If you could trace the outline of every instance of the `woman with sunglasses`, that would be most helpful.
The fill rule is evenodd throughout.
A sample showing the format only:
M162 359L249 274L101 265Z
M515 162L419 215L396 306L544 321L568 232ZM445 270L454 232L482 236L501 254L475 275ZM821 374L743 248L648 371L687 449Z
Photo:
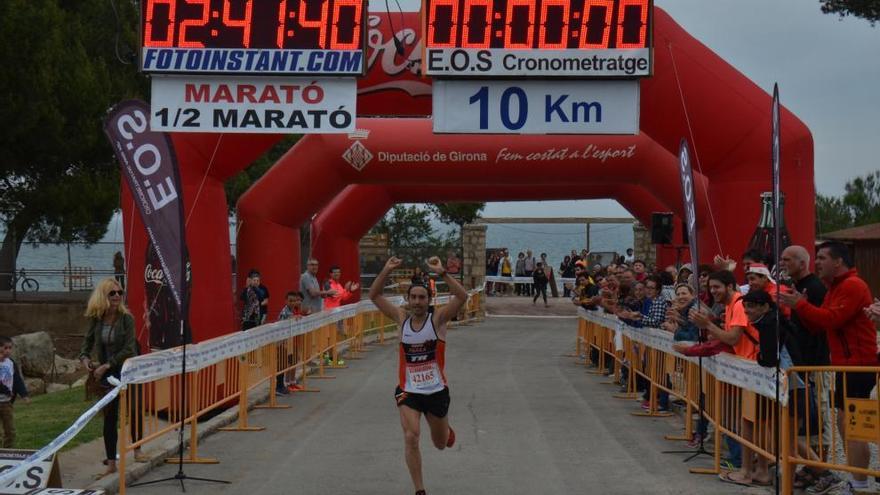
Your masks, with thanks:
M135 323L133 317L123 302L123 290L115 278L105 278L99 282L90 296L84 316L90 319L90 324L80 351L80 360L83 365L106 390L112 388L107 379L110 375L118 379L125 359L136 356L138 349L135 334ZM117 457L119 400L117 397L105 407L103 433L106 455L105 464L107 468L105 472L95 477L99 479L117 471L116 463ZM132 421L133 439L139 430L138 421ZM137 461L145 460L138 448L134 453ZM97 359L97 366L91 359L93 352Z

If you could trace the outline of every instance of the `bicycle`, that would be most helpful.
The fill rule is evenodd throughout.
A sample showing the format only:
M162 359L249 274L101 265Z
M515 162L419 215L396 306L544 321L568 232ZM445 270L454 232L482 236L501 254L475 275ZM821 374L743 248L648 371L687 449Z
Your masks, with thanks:
M13 273L13 286L20 285L22 292L35 292L39 291L39 283L35 278L28 277L24 269L22 267L17 274Z

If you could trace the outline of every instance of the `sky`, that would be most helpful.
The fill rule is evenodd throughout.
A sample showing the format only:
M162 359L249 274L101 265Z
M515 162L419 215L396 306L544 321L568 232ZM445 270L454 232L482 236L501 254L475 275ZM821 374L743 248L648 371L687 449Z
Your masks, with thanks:
M872 28L867 21L851 17L841 20L838 16L821 13L819 0L655 0L655 5L662 8L695 37L769 93L774 83L779 82L782 103L799 117L812 131L815 145L815 178L818 193L828 195L842 195L847 180L880 169L877 147L880 135L880 25ZM490 203L482 215L489 217L630 216L616 201L608 200L504 203ZM417 1L403 0L403 10L416 10Z

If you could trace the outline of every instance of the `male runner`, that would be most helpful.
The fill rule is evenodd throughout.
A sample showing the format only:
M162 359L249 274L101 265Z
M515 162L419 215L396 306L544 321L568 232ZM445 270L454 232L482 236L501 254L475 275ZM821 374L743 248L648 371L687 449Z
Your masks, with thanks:
M448 322L456 315L467 299L467 293L458 281L447 273L437 256L428 259L428 268L443 278L452 294L448 304L433 312L428 312L431 299L428 289L424 285L412 284L407 292L407 311L393 304L382 295L387 275L403 263L399 258L391 257L370 287L369 297L382 313L395 321L401 328L398 372L399 382L395 394L405 441L405 458L417 495L426 495L423 483L419 445L421 415L424 414L430 430L432 442L437 449L452 447L455 441L455 433L449 425L447 416L450 400L445 373L445 342Z

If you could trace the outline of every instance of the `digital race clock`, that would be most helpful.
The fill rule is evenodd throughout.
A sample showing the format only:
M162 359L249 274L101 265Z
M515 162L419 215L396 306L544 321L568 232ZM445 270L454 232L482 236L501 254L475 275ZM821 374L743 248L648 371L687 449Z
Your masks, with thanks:
M366 0L141 0L141 68L147 72L172 73L219 73L304 75L309 74L342 75L362 74L365 68Z
M653 0L423 0L422 14L424 23L425 49L423 68L425 74L439 76L475 77L498 76L523 76L608 77L631 78L651 75Z

